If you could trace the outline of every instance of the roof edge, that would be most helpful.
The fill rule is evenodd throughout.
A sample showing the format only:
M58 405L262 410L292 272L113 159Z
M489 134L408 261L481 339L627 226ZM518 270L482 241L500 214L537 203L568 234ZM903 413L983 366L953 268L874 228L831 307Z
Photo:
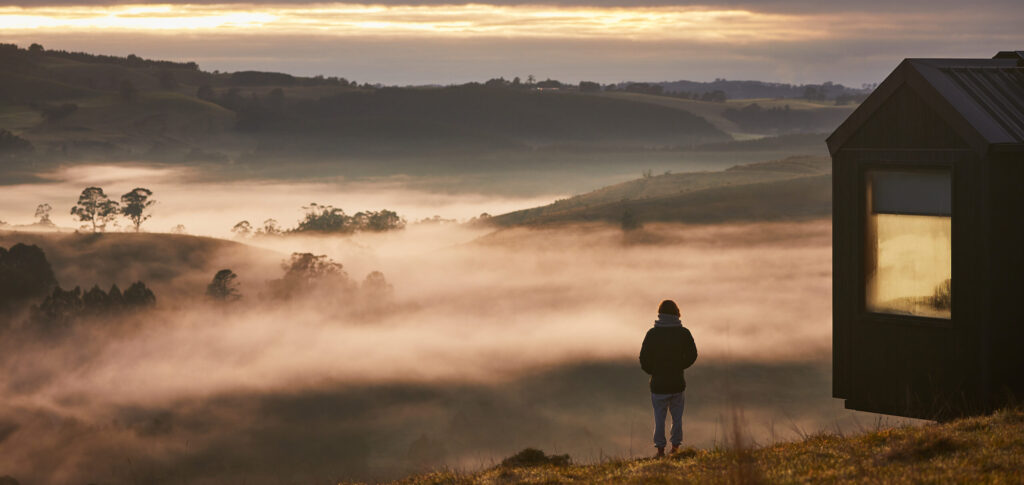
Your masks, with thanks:
M906 82L906 71L909 67L910 59L904 59L879 85L826 139L830 155L834 156L842 146L846 144L863 124L869 119L896 90Z

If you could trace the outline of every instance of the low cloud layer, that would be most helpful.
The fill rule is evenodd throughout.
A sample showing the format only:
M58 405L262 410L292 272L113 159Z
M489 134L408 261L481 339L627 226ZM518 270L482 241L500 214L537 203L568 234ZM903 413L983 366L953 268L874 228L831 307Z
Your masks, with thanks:
M6 398L0 408L0 471L32 483L220 481L328 483L342 478L383 479L433 466L479 469L527 445L571 454L579 460L646 454L649 446L646 380L635 361L640 342L662 298L676 299L701 351L698 364L689 375L687 442L706 447L724 439L724 418L736 408L746 413L750 434L762 443L828 427L851 429L868 422L829 398L830 288L830 231L828 221L710 226L650 225L626 238L617 227L595 226L508 230L492 234L446 226L413 226L403 232L338 238L265 238L257 249L204 239L188 244L158 235L109 235L98 237L3 234L0 245L22 240L39 244L50 257L62 285L120 282L142 277L158 296L156 309L123 321L89 320L62 332L37 335L29 324L16 325L0 342L0 385ZM281 301L268 296L267 280L281 277L280 261L291 251L308 251L334 258L356 282L370 271L382 271L394 288L392 299L364 301L331 288ZM228 265L240 276L242 300L225 306L207 301L202 294L213 273Z

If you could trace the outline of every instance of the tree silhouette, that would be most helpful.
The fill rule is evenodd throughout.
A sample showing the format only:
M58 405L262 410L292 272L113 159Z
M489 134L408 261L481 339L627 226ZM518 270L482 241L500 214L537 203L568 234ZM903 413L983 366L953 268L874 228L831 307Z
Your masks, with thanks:
M268 285L272 295L277 298L286 299L301 295L307 295L315 290L322 289L330 290L337 289L348 290L353 284L344 270L343 265L332 260L325 255L315 255L311 253L293 253L290 259L283 262L282 267L286 272L281 279L268 281Z
M34 216L39 219L38 225L53 226L54 224L50 218L50 214L52 211L52 206L47 203L37 205Z
M36 310L37 316L49 323L56 323L65 324L77 317L83 312L84 306L80 287L76 287L72 290L66 291L57 286L50 295L46 297Z
M354 232L355 228L353 224L352 217L348 216L341 208L336 208L330 205L320 205L316 203L312 203L308 206L302 208L307 211L304 219L300 221L296 230L302 232L334 232L349 233Z
M33 301L44 296L57 286L57 282L51 266L42 250L37 246L18 243L12 246L10 250L0 247L0 310Z
M118 213L118 206L117 202L109 200L100 187L89 187L84 189L79 198L77 205L71 208L71 215L78 217L81 222L87 223L91 223L93 233L102 232L108 223L114 219ZM89 227L86 223L83 228Z
M139 281L132 284L123 294L125 305L132 307L142 307L155 305L156 301L155 295L151 290L147 288L145 284Z
M372 271L365 278L360 287L362 293L370 302L379 304L389 302L393 295L394 289L392 284L388 283L383 273L379 271Z
M240 238L245 238L250 236L253 231L252 226L246 219L237 223L230 231L235 234L235 237Z
M264 221L263 223L262 234L265 235L281 235L282 231L277 220L271 218Z
M145 210L156 203L148 198L152 196L152 191L145 188L136 188L131 191L121 196L121 213L130 219L135 228L135 232L139 232L141 223L152 216L144 214Z
M110 298L108 294L101 289L96 284L94 287L82 295L83 305L85 312L93 314L101 314L107 312L110 308Z
M237 280L238 276L230 269L222 269L216 273L213 279L206 289L206 294L209 298L220 301L235 301L241 298L237 288L238 284Z

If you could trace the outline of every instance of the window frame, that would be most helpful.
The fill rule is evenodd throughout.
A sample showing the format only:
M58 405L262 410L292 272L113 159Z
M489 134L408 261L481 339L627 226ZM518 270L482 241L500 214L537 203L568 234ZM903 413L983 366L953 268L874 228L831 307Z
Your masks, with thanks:
M856 247L857 251L858 285L857 289L858 313L860 319L867 319L879 323L927 327L932 328L953 328L957 313L956 297L958 293L955 289L952 294L950 318L941 318L917 315L904 315L869 311L867 299L867 271L866 264L868 213L868 174L876 171L913 172L943 171L948 173L950 178L951 202L950 227L950 250L951 280L956 280L957 216L957 208L956 171L953 163L927 163L900 161L872 161L860 164L856 183L857 195L857 220L858 226Z

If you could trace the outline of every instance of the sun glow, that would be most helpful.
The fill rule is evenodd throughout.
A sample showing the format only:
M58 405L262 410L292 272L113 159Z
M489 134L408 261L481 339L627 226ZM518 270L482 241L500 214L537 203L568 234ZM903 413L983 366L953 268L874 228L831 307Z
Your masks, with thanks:
M307 5L128 5L93 7L0 7L0 31L86 31L166 32L207 30L220 32L298 34L314 31L338 36L367 35L410 36L482 36L556 38L594 38L601 37L679 39L714 41L727 39L731 42L806 39L820 36L823 29L806 18L789 15L757 13L745 10L718 10L701 7L662 7L620 8L486 5L392 6L349 4L311 4Z

